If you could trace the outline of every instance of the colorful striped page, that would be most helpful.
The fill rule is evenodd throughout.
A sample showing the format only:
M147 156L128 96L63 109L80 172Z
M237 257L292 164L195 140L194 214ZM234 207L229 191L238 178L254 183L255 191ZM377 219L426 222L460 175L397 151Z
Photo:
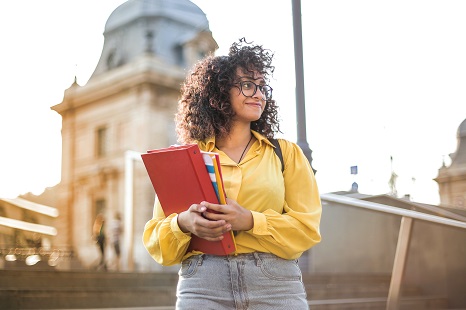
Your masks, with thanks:
M219 193L219 200L221 204L226 204L226 195L223 184L223 180L221 172L221 168L220 163L219 156L216 152L213 159L215 174L218 186Z
M223 186L223 182L220 165L219 154L214 152L207 152L201 151L210 177L218 198L220 204L226 204L226 196L225 191Z
M211 171L211 165L214 168L215 182L213 180L214 187L220 204L226 204L226 194L224 189L220 163L219 154L214 152L207 152L201 151L201 152L206 163L206 166L208 170L212 181ZM234 244L236 250L236 244L235 237L236 233L234 231L230 231L231 236ZM206 157L211 157L209 158Z
M204 161L211 181L217 196L218 200L220 201L219 189L216 177L215 166L212 156L213 153L209 152L201 152Z

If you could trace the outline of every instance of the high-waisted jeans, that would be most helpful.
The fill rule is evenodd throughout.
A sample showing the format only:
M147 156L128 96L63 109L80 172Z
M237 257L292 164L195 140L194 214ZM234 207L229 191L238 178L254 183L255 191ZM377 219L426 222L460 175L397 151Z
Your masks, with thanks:
M181 310L271 310L275 309L286 310L309 310L306 293L303 283L301 271L296 260L286 260L269 253L252 253L227 256L199 255L193 256L183 261L179 274L176 309Z

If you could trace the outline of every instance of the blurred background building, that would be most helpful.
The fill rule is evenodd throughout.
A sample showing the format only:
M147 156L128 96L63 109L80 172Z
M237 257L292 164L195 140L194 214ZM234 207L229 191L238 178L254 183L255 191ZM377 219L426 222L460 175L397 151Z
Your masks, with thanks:
M57 186L47 189L47 194L36 196L29 194L26 198L57 209L61 217L54 223L58 234L52 238L56 248L71 248L75 257L84 268L92 268L98 259L98 251L92 236L92 225L97 214L103 213L106 219L111 219L116 211L121 213L131 231L126 231L124 240L133 248L132 256L137 258L128 266L128 256L123 254L123 263L132 270L154 270L158 267L143 248L141 238L145 222L151 218L155 194L143 165L136 158L132 172L132 211L125 210L125 163L127 151L140 152L175 144L174 118L181 85L187 70L198 60L215 51L218 47L212 36L206 16L201 9L188 0L162 1L146 1L130 0L116 8L106 22L104 33L104 43L100 59L89 81L83 87L74 82L64 93L63 101L51 108L62 116L62 172L61 181ZM109 245L107 259L112 260L112 253ZM59 268L72 268L69 264L62 263ZM127 253L128 244L123 244L123 253ZM11 244L11 238L6 243Z
M141 152L177 143L173 121L181 84L187 71L197 60L216 50L217 45L209 29L207 18L200 8L186 0L171 1L129 1L116 8L106 22L102 54L93 74L85 86L74 84L66 90L63 101L51 108L62 116L63 161L61 182L57 191L57 207L66 221L60 222L58 228L60 232L56 239L58 244L71 244L83 265L92 264L95 260L95 246L91 237L91 226L97 214L103 213L108 220L116 212L120 212L128 230L123 252L133 249L129 256L123 254L123 262L131 260L129 268L133 270L153 270L157 268L142 246L141 237L145 222L150 219L155 195L143 166L136 160L134 164L131 209L125 209L125 194L129 189L125 187L125 156L127 151Z

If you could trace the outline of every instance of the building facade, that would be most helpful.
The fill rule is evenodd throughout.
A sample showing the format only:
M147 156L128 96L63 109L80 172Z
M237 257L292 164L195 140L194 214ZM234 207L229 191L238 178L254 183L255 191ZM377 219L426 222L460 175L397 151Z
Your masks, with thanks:
M126 225L131 231L124 231L123 253L129 256L122 260L132 264L121 267L131 270L157 270L158 266L146 252L141 241L142 232L146 221L151 219L155 194L141 161L134 160L132 171L132 184L130 189L125 182L125 157L128 151L139 153L152 149L166 147L176 143L174 117L182 83L187 70L199 59L215 51L218 47L210 32L206 16L198 7L188 0L154 0L148 1L130 0L115 9L108 19L104 31L104 43L101 56L93 74L85 86L80 86L75 83L65 91L63 101L51 108L62 116L62 178L57 190L57 207L60 211L61 220L57 225L57 244L72 245L76 255L84 267L92 267L98 259L97 247L92 237L92 226L97 214L102 213L108 221L117 212L122 214ZM124 207L128 191L132 192L131 210ZM112 260L111 246L107 245L107 260Z

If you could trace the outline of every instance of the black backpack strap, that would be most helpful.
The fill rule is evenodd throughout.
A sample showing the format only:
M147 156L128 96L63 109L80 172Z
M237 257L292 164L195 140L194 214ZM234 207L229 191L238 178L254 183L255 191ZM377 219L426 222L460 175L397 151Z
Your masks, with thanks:
M282 153L281 148L277 139L274 139L272 138L268 140L275 146L274 150L276 154L279 158L281 163L281 170L283 174L284 168L284 162Z

